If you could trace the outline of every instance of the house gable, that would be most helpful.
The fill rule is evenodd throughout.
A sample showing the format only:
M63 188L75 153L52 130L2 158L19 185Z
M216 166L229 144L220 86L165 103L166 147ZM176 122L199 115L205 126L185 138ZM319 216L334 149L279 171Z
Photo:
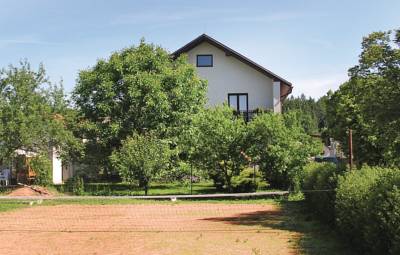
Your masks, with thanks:
M280 98L282 102L291 92L293 88L292 84L288 81L277 75L246 57L237 52L223 44L205 34L203 34L179 49L175 51L172 55L176 57L183 53L189 53L193 49L197 47L205 42L219 49L224 52L226 56L231 56L235 58L241 62L247 65L273 80L280 83Z
M265 75L234 57L226 55L224 51L207 42L203 42L186 52L189 63L190 63L196 66L197 56L212 55L212 66L208 67L197 67L197 71L200 77L208 80L208 105L216 105L228 100L228 94L247 94L248 98L248 109L253 110L260 108L269 109L273 108L273 79Z

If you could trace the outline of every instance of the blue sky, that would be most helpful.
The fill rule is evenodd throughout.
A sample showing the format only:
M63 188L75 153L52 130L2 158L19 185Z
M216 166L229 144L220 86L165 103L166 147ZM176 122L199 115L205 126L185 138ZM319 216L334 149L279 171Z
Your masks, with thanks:
M53 81L63 79L65 88L68 92L72 91L79 70L92 66L100 58L107 58L112 52L137 43L142 37L171 51L175 50L202 33L206 33L293 83L295 96L303 93L315 97L320 97L330 89L336 89L347 77L347 69L357 63L362 37L373 31L394 29L400 27L400 1L366 1L322 1L318 0L254 1L207 1L154 0L144 1L102 1L21 0L7 1L0 0L0 67L5 67L9 64L17 64L20 59L27 58L35 68L41 61L44 65Z

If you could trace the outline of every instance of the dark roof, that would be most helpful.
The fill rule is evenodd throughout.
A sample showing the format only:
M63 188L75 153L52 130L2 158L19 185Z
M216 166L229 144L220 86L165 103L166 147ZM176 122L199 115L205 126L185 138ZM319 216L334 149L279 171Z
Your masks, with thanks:
M224 51L227 56L233 56L242 62L248 65L274 80L279 81L284 85L288 87L284 90L288 91L280 97L285 97L290 94L293 88L292 83L277 75L246 57L225 45L209 36L205 34L203 34L193 40L177 50L171 54L175 57L179 57L178 56L189 51L198 45L204 42L207 42L216 47Z

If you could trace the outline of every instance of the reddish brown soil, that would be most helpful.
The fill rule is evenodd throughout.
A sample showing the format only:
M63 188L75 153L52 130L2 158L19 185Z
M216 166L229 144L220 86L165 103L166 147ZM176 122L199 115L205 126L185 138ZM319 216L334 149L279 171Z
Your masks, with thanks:
M42 187L37 186L33 187L37 190L27 187L23 186L25 187L21 187L14 190L9 193L8 196L47 196L51 195L51 192L50 192L46 189ZM38 192L39 191L41 192Z
M113 205L74 205L38 206L0 214L1 221L0 232L0 254L146 254L186 254L242 254L296 254L292 239L297 238L300 234L280 229L275 225L282 220L281 211L274 205L226 204L200 204Z

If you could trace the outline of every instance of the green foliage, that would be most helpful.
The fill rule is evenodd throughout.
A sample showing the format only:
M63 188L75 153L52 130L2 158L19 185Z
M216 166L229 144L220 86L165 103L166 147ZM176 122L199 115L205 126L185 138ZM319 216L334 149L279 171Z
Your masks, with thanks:
M149 184L151 180L167 168L170 158L170 148L166 141L159 139L152 133L146 133L148 134L141 135L135 134L123 141L122 146L119 151L115 151L110 157L113 166L117 170L125 182L132 182L139 181L139 186L144 188L146 195L148 190Z
M335 204L335 190L337 186L338 176L340 171L336 165L331 163L322 163L310 162L305 168L305 173L304 180L302 185L306 202L311 210L323 221L330 223L334 223L335 216L335 212L334 208Z
M364 254L399 254L400 248L400 231L399 227L400 217L400 169L396 168L384 168L363 166L360 170L351 172L339 178L336 205L337 225L340 232Z
M83 195L85 191L84 179L83 178L79 176L76 176L72 178L72 192L76 195Z
M58 185L54 185L55 188L60 192L69 192L79 196L80 195L85 195L85 183L83 177L78 174L71 178L69 178L65 184Z
M67 129L64 117L65 112L68 105L61 85L51 84L46 75L42 64L37 71L32 70L28 62L20 62L20 67L9 66L9 68L0 70L0 158L11 158L17 148L39 153L46 153L49 148L49 144L62 147L63 157L71 150L79 149L79 143L70 130Z
M292 96L286 99L282 105L282 109L283 113L289 113L293 112L297 113L298 119L307 134L314 134L323 131L326 127L326 105L327 97L325 96L317 100L310 97L308 99L303 93L301 96L297 97Z
M86 160L90 165L97 166L107 173L110 169L109 156L122 145L122 141L136 133L141 134L151 131L156 132L158 137L174 140L177 135L186 125L190 116L204 107L206 91L206 82L199 79L193 66L188 63L184 55L174 61L166 50L143 41L136 47L134 46L112 54L108 60L100 60L92 68L81 71L73 95L74 100L82 117L80 124L81 130L81 136L87 139L86 148L87 155Z
M232 177L232 188L234 192L254 192L259 188L265 188L269 185L262 179L262 176L258 170L254 171L254 169L250 167L243 169L238 176L236 176Z
M364 234L366 245L366 250L370 249L372 254L380 254L384 253L393 255L400 254L400 224L399 226L400 218L400 169L390 169L383 174L377 181L376 185L371 189L372 194L368 202L368 225L366 226L366 230Z
M232 176L238 175L246 162L241 153L244 149L243 141L246 126L243 119L235 116L232 109L228 106L224 105L202 111L193 118L193 127L189 136L187 133L185 141L191 144L186 146L191 148L189 157L201 168L206 169L210 177L214 180L216 187L221 188L225 186L230 192L231 188L231 180ZM195 144L191 142L191 138L195 140Z
M366 163L370 165L400 165L400 119L400 105L398 101L400 97L400 88L399 84L400 76L400 31L391 31L387 32L375 32L364 38L362 44L362 50L358 65L349 70L350 80L342 85L336 92L330 95L327 110L329 134L341 143L346 153L348 149L347 131L350 127L353 131L353 148L355 159L360 163Z
M52 182L52 168L50 158L49 160L48 155L44 154L41 154L31 159L29 163L32 168L35 172L36 173L35 184L43 186L47 186L51 184Z
M368 203L372 194L371 189L376 183L379 177L384 173L385 169L365 166L358 170L349 172L344 175L339 177L335 204L336 218L336 223L340 232L346 234L346 238L357 247L361 247L365 246L364 234L368 225L372 224L371 219L368 217L369 213Z
M260 166L260 169L267 181L274 188L288 188L298 190L300 182L303 172L303 168L306 164L309 157L319 153L320 147L320 143L306 134L296 118L296 114L290 113L283 115L271 113L264 113L256 116L247 126L246 142L248 149L248 153L252 158L256 159Z

